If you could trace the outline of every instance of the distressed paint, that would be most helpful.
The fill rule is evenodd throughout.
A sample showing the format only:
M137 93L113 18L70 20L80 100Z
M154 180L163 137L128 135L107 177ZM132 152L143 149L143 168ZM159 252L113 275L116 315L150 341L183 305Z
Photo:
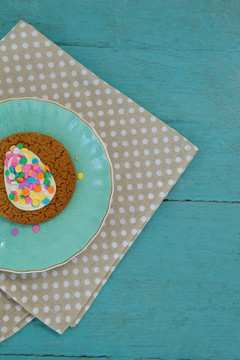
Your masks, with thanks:
M0 360L29 359L70 359L145 359L234 360L240 357L240 298L239 219L240 210L239 173L240 53L240 1L209 0L120 0L72 0L70 6L67 0L20 0L0 0L0 35L4 36L21 18L30 23L94 72L113 85L182 133L198 146L200 150L193 162L168 196L169 201L164 203L157 211L78 326L59 336L36 319L14 336L0 345Z

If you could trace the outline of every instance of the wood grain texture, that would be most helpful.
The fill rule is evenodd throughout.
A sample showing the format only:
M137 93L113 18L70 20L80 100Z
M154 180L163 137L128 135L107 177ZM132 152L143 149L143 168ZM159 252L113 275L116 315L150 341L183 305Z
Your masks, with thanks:
M102 359L221 360L235 360L240 358L240 293L239 274L240 270L239 221L240 209L239 172L240 56L240 4L238 0L117 0L113 1L107 0L50 0L0 0L0 36L4 36L21 18L30 23L91 70L183 134L199 147L199 153L168 196L168 200L157 211L77 327L60 336L35 320L10 339L0 345L0 360L29 359Z

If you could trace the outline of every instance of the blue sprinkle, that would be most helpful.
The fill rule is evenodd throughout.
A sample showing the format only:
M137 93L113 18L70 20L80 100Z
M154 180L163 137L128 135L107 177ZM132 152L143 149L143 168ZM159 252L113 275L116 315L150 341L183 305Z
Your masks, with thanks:
M10 168L9 168L11 173L14 173L14 169L11 165Z
M38 159L37 158L33 158L32 160L32 164L38 163Z
M49 199L45 198L43 201L43 203L44 205L48 205L50 203Z
M29 183L35 183L36 179L33 177L31 177L28 179Z
M18 178L19 177L19 173L15 172L15 177Z

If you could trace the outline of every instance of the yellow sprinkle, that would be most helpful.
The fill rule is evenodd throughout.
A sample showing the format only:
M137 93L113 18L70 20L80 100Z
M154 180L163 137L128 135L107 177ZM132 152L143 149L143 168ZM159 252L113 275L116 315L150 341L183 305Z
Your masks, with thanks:
M78 157L75 157L75 160L78 161Z
M43 193L39 193L38 195L38 199L41 200L41 201L45 199L45 194Z
M84 176L83 173L79 172L77 175L77 177L79 180L83 179Z
M22 189L17 189L17 191L18 195L22 195Z
M20 197L19 204L20 205L25 205L25 199L21 198Z
M23 148L22 147L21 152L26 153L28 152L28 149L27 148Z
M27 155L30 159L33 159L34 158L34 154L32 152L28 152Z
M36 199L37 196L35 192L31 192L30 195L29 195L32 200Z
M17 165L15 169L16 172L19 173L22 171L22 167L19 165Z
M10 147L10 151L12 151L13 147L15 147L15 145L14 145Z
M40 166L40 167L45 173L46 169L45 166Z
M32 202L33 206L38 206L40 202L38 199L34 199Z

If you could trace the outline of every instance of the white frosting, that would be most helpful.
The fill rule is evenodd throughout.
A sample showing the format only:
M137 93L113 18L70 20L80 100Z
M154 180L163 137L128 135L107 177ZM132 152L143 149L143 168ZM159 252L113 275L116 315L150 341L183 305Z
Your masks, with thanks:
M6 154L6 158L4 164L4 178L5 186L8 198L15 207L24 211L33 211L38 210L48 205L46 202L49 200L49 204L56 193L56 184L52 174L48 171L46 171L46 165L42 163L41 159L35 154L31 151L25 148L21 149L13 145L10 150ZM21 202L20 194L15 194L18 198L17 202L9 198L10 194L14 191L15 192L21 192L22 189L19 190L19 186L25 189L29 189L30 193L25 199L25 203L23 205ZM50 176L46 178L41 179L31 176L30 171L31 173L30 166L39 165L38 171L43 166L43 174ZM16 173L13 172L13 168L16 172L16 164L16 160L14 165L14 158L18 160L17 166L21 166L24 176L23 178L24 182L19 182L16 179ZM35 192L34 189L31 189L28 180L33 180L34 177L35 181L31 187L37 186L36 181L40 182L41 192ZM51 186L55 189L53 193L49 193L48 189L45 186L44 182L47 178L50 182L49 186ZM22 154L27 160L26 164L20 164L19 162L21 158L18 154ZM35 202L31 197L33 192L36 196ZM37 159L38 162L34 164L31 163L33 159ZM39 202L38 206L33 206L33 204L37 203ZM36 171L32 169L34 176L34 172L37 173L37 169ZM26 177L29 172L29 176L27 179ZM6 160L8 156L10 159ZM23 165L29 165L26 167ZM44 199L40 198L44 196ZM29 157L34 157L32 159ZM29 167L29 169L25 168ZM9 157L14 156L16 157Z

